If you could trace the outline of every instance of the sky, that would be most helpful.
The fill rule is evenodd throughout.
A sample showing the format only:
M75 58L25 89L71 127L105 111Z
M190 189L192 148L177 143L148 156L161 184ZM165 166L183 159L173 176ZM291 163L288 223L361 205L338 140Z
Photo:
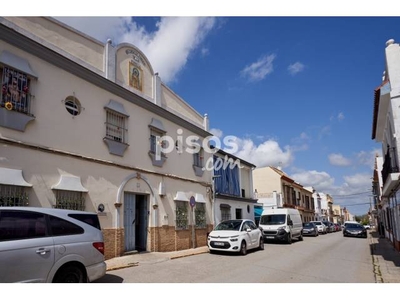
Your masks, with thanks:
M233 154L259 167L278 166L292 178L306 187L313 186L318 192L332 195L334 203L346 208L354 215L366 214L370 207L372 180L375 155L382 156L381 145L372 140L373 97L375 88L380 85L385 65L384 49L386 41L392 38L400 42L400 19L394 10L381 11L370 1L365 2L366 10L354 5L344 6L346 2L340 1L311 9L302 8L294 1L291 6L269 6L259 10L241 6L204 8L193 7L182 11L164 6L164 2L115 11L96 7L80 11L49 11L49 15L104 43L110 38L115 46L120 43L132 43L146 55L163 82L201 114L209 116L211 133L220 138L230 135L236 137L238 151ZM307 1L302 3L308 5L318 2Z
M313 186L317 191L332 194L335 203L347 207L352 214L359 215L368 212L371 195L374 155L381 155L381 145L372 140L373 97L375 88L380 85L385 65L384 49L386 41L392 38L400 42L400 6L393 6L391 1L363 1L361 5L355 1L286 0L277 4L270 1L246 0L215 1L153 0L134 2L112 1L113 6L98 2L70 0L68 4L55 2L50 4L19 0L18 5L3 8L2 15L37 16L51 16L103 42L110 38L114 44L125 42L132 43L144 52L163 82L201 114L209 114L211 132L219 137L235 135L240 146L236 155L260 167L269 165L280 166L291 177L304 186ZM388 286L364 285L362 291L354 284L354 292L378 296L388 292ZM296 286L296 297L308 297L310 285ZM158 290L178 296L174 285L164 285ZM237 285L228 285L232 291L248 297L248 289L236 289ZM214 287L212 294L226 297L226 286L220 289ZM103 295L114 296L115 289L96 289ZM325 293L324 297L334 299L338 295ZM338 287L349 290L349 285L342 285ZM332 287L318 285L321 290ZM30 297L41 293L30 293ZM187 298L188 293L182 293Z

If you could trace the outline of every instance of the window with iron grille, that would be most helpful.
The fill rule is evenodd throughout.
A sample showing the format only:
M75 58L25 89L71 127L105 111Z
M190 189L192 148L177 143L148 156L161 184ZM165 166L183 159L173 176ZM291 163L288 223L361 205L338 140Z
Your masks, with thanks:
M127 143L127 135L126 120L126 116L123 115L110 110L107 110L106 123L106 137L112 140L123 143Z
M230 208L223 207L219 208L221 209L221 221L230 220L231 218L231 213Z
M0 106L4 107L8 110L11 110L26 114L30 114L30 107L31 95L29 92L30 84L30 80L27 75L14 69L5 66L2 68L0 68L0 75L2 86L2 90L0 100Z
M200 229L202 228L206 228L207 223L206 222L206 216L205 203L196 203L195 214L195 226Z
M56 203L55 208L63 209L67 209L83 211L85 210L85 198L82 192L71 191L63 190L57 190L55 191L56 197Z
M0 183L0 206L28 206L29 202L28 201L28 195L25 191L25 188L21 186L5 185L1 185Z
M197 152L193 154L194 161L193 165L202 168L204 167L204 150L203 148L199 148L201 149Z
M182 229L188 229L188 202L184 201L175 201L176 207L176 229L184 230Z
M163 142L158 145L157 144L157 138L160 138L166 134L162 132L152 129L150 131L150 150L152 153L156 153L157 151L157 146L162 147L160 148L165 148L166 144L165 146L166 141L161 141ZM165 156L165 152L161 152L161 155Z

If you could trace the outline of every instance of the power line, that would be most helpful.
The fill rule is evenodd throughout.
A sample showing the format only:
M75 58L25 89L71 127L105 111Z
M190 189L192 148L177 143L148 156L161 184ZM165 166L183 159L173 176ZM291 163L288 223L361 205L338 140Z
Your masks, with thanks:
M364 203L359 203L355 204L343 205L346 207L350 206L363 205L370 205L370 202L366 202Z
M354 196L360 195L364 194L371 193L371 191L365 191L367 192L353 193L355 194L339 195L330 195L331 197L336 198L342 198ZM372 193L371 196L373 196Z

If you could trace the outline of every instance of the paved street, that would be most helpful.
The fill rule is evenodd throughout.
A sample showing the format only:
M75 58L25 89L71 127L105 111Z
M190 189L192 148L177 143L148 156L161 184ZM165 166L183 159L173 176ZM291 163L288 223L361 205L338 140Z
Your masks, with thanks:
M267 243L264 251L251 251L245 257L234 254L220 254L214 255L207 253L170 260L155 260L144 262L131 267L107 272L106 276L96 282L104 283L109 282L116 283L120 282L127 283L375 283L374 267L369 244L369 239L351 238L343 238L341 231L317 237L305 237L303 242L297 241L291 245Z

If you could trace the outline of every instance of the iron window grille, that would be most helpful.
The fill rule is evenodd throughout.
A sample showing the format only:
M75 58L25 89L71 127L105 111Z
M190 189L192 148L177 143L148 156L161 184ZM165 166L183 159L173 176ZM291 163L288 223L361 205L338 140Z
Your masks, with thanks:
M31 98L33 97L30 93L30 80L27 75L16 70L5 66L2 68L0 68L0 76L2 85L2 89L0 99L0 106L6 108L7 110L11 110L26 114L31 116Z
M188 229L188 203L185 201L175 201L176 203L176 229L183 230Z
M68 112L73 116L76 116L80 114L82 109L81 105L78 99L74 96L68 96L65 100L65 107Z
M157 137L160 138L165 135L161 131L157 131L153 129L151 129L150 136L150 151L153 153L157 153L157 147L165 148L166 146L166 141L163 141L157 145ZM165 156L165 153L163 152L160 153L162 154L160 155Z
M230 208L222 208L221 206L220 210L221 208L221 221L229 220L231 219L231 215Z
M71 191L61 190L57 190L55 191L56 197L56 203L53 208L66 209L84 211L85 209L85 197L84 197L82 192Z
M207 223L206 222L206 216L205 203L198 203L196 204L195 213L195 227L199 229L206 228Z
M204 167L204 150L202 147L198 152L193 154L194 161L193 165L202 168Z
M127 134L126 121L126 117L121 114L108 110L107 109L106 122L106 137L112 140L123 143L127 143Z
M28 206L29 204L28 194L25 191L24 187L20 186L6 185L0 185L0 206Z

